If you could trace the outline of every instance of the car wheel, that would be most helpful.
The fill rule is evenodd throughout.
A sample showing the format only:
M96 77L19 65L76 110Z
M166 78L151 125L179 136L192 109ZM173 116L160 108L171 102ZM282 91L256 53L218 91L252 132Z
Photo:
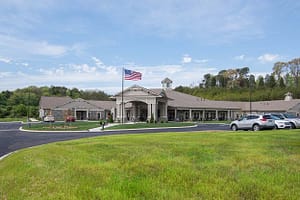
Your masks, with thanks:
M231 127L232 131L237 131L238 129L236 125L232 125Z
M259 131L260 130L260 126L257 124L253 125L253 126L252 130L255 131Z
M291 123L291 129L296 129L296 127L294 123Z

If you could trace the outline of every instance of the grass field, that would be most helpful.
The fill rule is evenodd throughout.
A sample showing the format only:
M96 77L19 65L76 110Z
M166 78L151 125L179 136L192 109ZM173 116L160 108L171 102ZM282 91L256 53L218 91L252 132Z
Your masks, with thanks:
M0 122L14 122L18 121L27 122L27 118L25 117L23 118L0 118Z
M195 123L187 122L170 122L166 123L143 123L127 124L123 124L112 126L105 129L111 130L120 129L131 129L148 128L154 128L171 127L182 127L191 126L195 125Z
M68 123L63 122L47 123L32 123L29 128L28 124L24 125L23 124L23 129L28 130L32 130L53 131L86 131L93 128L100 127L100 123L96 121L84 122L86 121L78 121L74 122ZM170 127L179 127L190 126L195 125L195 123L175 122L171 122L167 123L143 123L127 124L123 124L112 126L104 129L107 130L128 129L149 128Z
M279 131L241 132L211 132L177 133L145 134L106 136L55 143L22 150L0 161L0 199L112 199L296 199L300 199L300 130L280 130Z
M52 131L87 131L88 129L95 128L100 126L99 122L94 121L94 122L77 121L75 122L70 122L66 123L64 122L46 123L32 123L29 128L28 125L23 125L23 129L28 130L33 130Z

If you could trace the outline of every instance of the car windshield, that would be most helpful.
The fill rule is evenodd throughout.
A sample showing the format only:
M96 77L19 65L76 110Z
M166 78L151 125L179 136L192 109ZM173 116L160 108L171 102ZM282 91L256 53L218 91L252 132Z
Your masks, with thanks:
M270 115L263 115L263 118L268 119L272 119L272 116Z
M282 114L287 118L296 118L298 117L292 114L286 113Z
M272 116L278 117L280 119L284 119L284 117L279 114L272 114Z
M273 115L271 115L271 118L275 120L280 120L281 118L277 116Z

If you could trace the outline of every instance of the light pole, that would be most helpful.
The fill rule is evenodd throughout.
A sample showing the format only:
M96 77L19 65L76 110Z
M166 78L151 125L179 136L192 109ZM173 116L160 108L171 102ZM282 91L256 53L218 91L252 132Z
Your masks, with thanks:
M251 115L252 113L252 82L253 84L252 76L254 76L250 74L249 79L249 111Z
M27 110L27 124L29 128L30 126L30 118L29 120L30 116L30 87L28 87L28 95Z

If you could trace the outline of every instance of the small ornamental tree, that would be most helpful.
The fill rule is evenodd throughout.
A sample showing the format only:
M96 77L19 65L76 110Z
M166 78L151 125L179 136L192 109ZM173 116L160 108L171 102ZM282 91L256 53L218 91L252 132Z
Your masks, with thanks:
M152 112L151 114L150 123L154 123L154 117Z

